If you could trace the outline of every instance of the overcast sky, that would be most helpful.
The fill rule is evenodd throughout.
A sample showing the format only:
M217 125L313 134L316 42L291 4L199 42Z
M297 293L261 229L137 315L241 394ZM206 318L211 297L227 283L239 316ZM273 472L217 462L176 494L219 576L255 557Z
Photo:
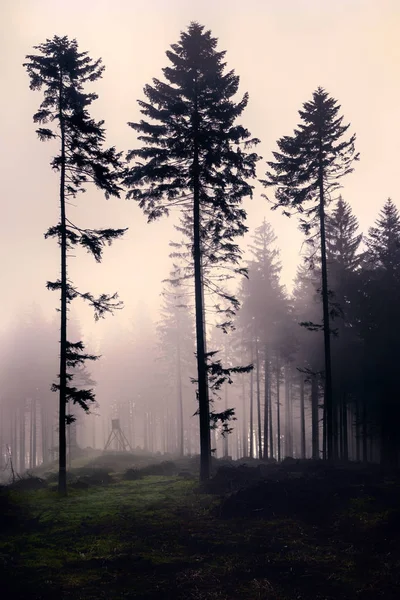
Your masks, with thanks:
M50 317L58 304L58 294L46 291L44 282L58 278L59 254L55 241L43 239L44 230L58 221L57 177L49 168L52 146L38 141L32 117L41 100L41 93L30 91L28 77L22 65L26 54L32 53L32 47L57 34L76 38L81 51L88 50L92 58L102 57L106 69L103 79L91 86L100 96L93 106L93 116L105 119L109 143L124 151L135 147L135 134L125 123L141 118L136 100L143 97L143 87L169 63L164 52L179 39L180 33L193 19L205 25L219 40L219 50L227 50L226 62L240 77L240 92L248 91L251 99L241 121L261 142L258 151L264 158L259 164L259 178L265 174L265 164L281 135L290 134L298 122L298 111L320 85L340 102L345 119L357 135L357 149L362 155L355 172L343 181L343 198L351 204L364 232L373 223L383 202L390 196L399 207L400 61L400 0L391 0L101 0L0 0L1 141L0 146L1 199L2 207L0 222L1 328L36 301ZM170 268L168 241L175 236L171 219L149 225L134 202L123 199L106 200L97 192L89 191L70 207L70 217L86 227L130 227L126 239L106 249L101 266L83 252L71 260L70 275L84 292L119 292L127 307L106 324L94 325L90 310L75 302L76 310L86 333L96 336L114 325L123 326L145 307L155 318L162 281ZM246 202L249 228L254 228L266 217L276 230L283 266L283 279L289 288L299 262L302 239L295 218L289 219L276 212L261 198L262 188L257 186L254 200Z

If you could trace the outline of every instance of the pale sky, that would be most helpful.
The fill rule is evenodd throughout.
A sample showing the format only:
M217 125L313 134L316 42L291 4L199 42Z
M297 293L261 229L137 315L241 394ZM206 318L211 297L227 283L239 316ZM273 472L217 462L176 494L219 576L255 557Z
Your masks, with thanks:
M261 142L257 150L263 157L257 172L262 179L278 137L291 133L298 122L298 111L320 85L342 105L342 113L357 136L357 149L362 155L354 173L343 180L343 198L351 204L364 232L373 223L382 204L389 196L400 206L399 155L400 119L399 93L400 89L400 0L110 0L0 0L0 21L1 125L0 166L2 207L0 223L0 267L2 287L0 319L1 329L35 301L53 318L59 295L45 290L45 281L58 278L59 252L55 241L43 239L43 232L58 219L57 177L49 168L52 146L38 141L32 119L43 95L30 91L28 77L22 65L26 54L33 53L32 47L57 34L76 38L81 51L88 50L94 60L101 56L106 67L103 79L90 87L100 95L91 112L97 118L105 119L109 143L124 151L135 147L135 134L126 123L141 118L136 100L144 98L142 88L169 63L164 53L193 19L206 26L219 41L219 50L227 50L226 62L240 77L240 92L249 92L250 101L241 121ZM126 238L105 251L101 266L83 252L70 261L70 275L83 291L119 293L127 308L102 324L94 325L90 311L77 301L73 303L86 333L96 336L116 325L123 326L134 317L140 319L136 308L144 304L155 318L163 279L170 268L168 241L175 236L171 219L148 225L136 204L123 198L107 200L91 189L70 208L69 217L82 225L93 227L130 227ZM258 226L265 216L272 224L278 237L283 267L283 280L289 288L299 262L302 239L295 216L291 220L274 211L261 197L262 187L257 185L253 201L246 201L249 228Z

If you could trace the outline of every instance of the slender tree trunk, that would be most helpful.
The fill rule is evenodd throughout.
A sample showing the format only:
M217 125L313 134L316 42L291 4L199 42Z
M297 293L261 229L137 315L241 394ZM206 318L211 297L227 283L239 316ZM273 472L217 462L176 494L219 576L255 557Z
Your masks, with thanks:
M46 413L45 408L43 405L43 400L42 400L40 409L42 437L41 436L42 457L42 461L45 465L48 460L48 448L49 444L48 439L48 422Z
M25 438L26 434L25 427L25 399L21 404L19 412L19 446L20 450L19 455L19 470L22 474L25 470Z
M311 381L311 396L312 418L312 458L315 460L319 459L319 419L318 396L318 384L316 376L312 376Z
M178 445L178 455L183 457L184 453L184 428L183 405L182 383L181 364L181 342L180 338L181 334L180 330L179 309L176 308L177 334L177 366L176 364L177 371L176 375L177 395L177 425L178 433L177 437Z
M59 397L59 473L58 490L61 495L67 495L66 468L66 411L67 389L67 306L67 251L66 218L65 188L66 178L66 150L65 127L63 113L62 98L63 84L62 71L60 75L59 98L59 119L61 135L60 198L61 258L61 299L60 314L61 318L60 331L60 342Z
M286 364L285 371L285 455L289 457L293 456L292 422L291 413L291 382L290 367Z
M256 336L256 383L257 405L257 421L258 443L258 458L261 459L262 457L262 435L261 412L260 384L260 365L259 356L258 339Z
M361 440L360 431L360 402L359 397L357 397L356 402L355 426L355 431L356 453L356 461L359 462L361 458L361 451L360 444Z
M71 431L72 429L72 424L68 424L66 432L67 436L67 453L68 465L68 469L71 469L72 441ZM67 404L68 411L69 413L69 401Z
M277 414L277 459L279 463L281 460L281 441L280 412L280 368L281 367L277 366L276 371L276 392L277 398L276 402Z
M340 398L338 393L338 401L339 399L338 405L339 419L338 417L339 427L339 456L341 460L343 460L344 450L344 445L343 424L343 412L342 408L343 398L343 394L340 393Z
M335 427L336 418L333 403L332 375L331 362L331 350L329 308L329 298L326 247L325 218L325 205L324 174L322 140L322 134L320 134L319 143L319 172L318 176L319 194L319 210L321 249L322 291L323 315L324 347L325 369L325 388L324 401L326 421L327 457L330 460L337 458L337 427Z
M52 421L50 429L50 455L51 461L53 461L55 457L55 433L54 429L55 429L54 419L54 415L51 415L51 421Z
M246 375L242 374L242 409L243 413L242 434L242 456L247 458L248 446L247 426L246 411L246 393L245 376Z
M368 438L367 415L367 408L366 404L365 393L363 397L362 414L362 436L363 458L363 462L366 463L368 462Z
M18 456L18 412L16 409L14 413L13 423L13 427L12 448L12 457L14 469L18 469L18 464L17 460Z
M205 348L205 334L204 311L202 262L200 212L200 175L198 139L199 113L197 103L197 96L195 96L195 104L193 118L192 117L194 135L193 174L193 247L195 290L195 307L197 359L199 416L200 430L200 480L204 481L210 478L211 462L210 416Z
M229 454L229 443L228 434L225 434L225 436L223 436L223 456L228 458ZM224 387L224 403L225 405L224 410L227 411L228 409L228 386L229 384L225 382ZM227 346L225 346L225 361L227 365L228 363L228 357Z
M254 404L254 389L253 391L254 385L254 369L251 370L250 377L250 458L254 458L254 426L253 422ZM251 351L251 362L253 365L253 344L252 342Z
M300 373L300 427L301 449L301 458L304 459L306 458L306 445L305 424L305 408L304 385L304 377L302 373Z
M269 414L269 402L270 386L269 371L268 350L267 343L265 346L264 369L265 380L264 383L264 459L268 460L269 455L268 450L268 444Z
M32 468L35 468L37 463L37 403L36 398L33 398L32 401L32 456Z
M269 454L271 459L275 458L274 457L274 438L273 421L272 398L272 380L270 383L269 390L270 393L269 402ZM273 369L271 364L271 378Z
M322 421L323 419L322 434L322 438L323 456L323 460L327 460L328 455L327 438L327 410L325 402L324 403L322 410L323 414Z
M155 450L154 445L155 421L154 416L152 411L149 411L148 418L149 416L149 449L152 454Z
M228 434L223 435L223 456L228 458L229 454L229 443ZM228 410L228 383L224 383L224 395L225 407L225 411Z
M342 416L343 428L343 460L348 461L349 457L348 438L348 416L347 401L346 392L343 392L342 397L342 412L343 418Z
M32 469L33 467L33 414L33 398L31 398L30 401L30 405L29 432L29 468Z
M217 457L217 449L216 434L216 430L217 429L213 428L211 430L211 448L214 452L213 453L214 457Z

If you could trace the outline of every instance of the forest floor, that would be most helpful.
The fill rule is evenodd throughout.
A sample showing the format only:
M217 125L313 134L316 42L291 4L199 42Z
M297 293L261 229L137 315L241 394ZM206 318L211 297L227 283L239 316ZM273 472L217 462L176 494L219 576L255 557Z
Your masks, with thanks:
M3 489L0 493L0 579L3 598L40 600L61 599L94 600L135 599L184 600L309 600L398 598L400 587L400 483L396 477L386 478L376 469L358 466L328 468L321 463L289 461L284 465L222 466L207 487L201 488L190 463L178 474L183 464L163 463L143 468L143 464L124 475L128 462L118 471L111 458L100 457L85 467L85 460L77 461L72 472L68 498L59 498L52 474L45 482L33 478Z

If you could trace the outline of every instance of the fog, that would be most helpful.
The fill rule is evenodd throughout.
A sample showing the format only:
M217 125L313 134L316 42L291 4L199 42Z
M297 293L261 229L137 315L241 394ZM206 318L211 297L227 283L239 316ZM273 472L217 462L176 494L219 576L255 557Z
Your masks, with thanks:
M55 240L44 240L44 232L58 220L58 176L48 165L56 149L52 142L39 143L32 118L39 105L41 94L32 92L22 63L34 46L55 35L77 38L80 50L88 50L91 57L102 58L106 68L103 78L92 86L100 98L92 106L93 117L105 120L107 143L124 152L137 146L137 138L126 122L141 120L137 99L143 99L143 89L167 64L166 51L194 19L219 39L218 48L226 51L227 66L240 76L240 93L248 92L251 99L240 121L262 141L256 151L264 158L258 163L257 176L262 179L278 138L292 133L298 121L298 111L319 85L340 102L346 123L350 122L361 158L353 173L344 179L342 195L358 219L360 231L366 234L389 196L397 207L400 195L398 172L399 86L399 47L400 5L396 0L329 0L235 1L231 0L152 1L124 0L88 2L53 0L3 0L0 7L1 93L1 136L0 157L3 207L0 228L2 297L0 317L2 377L1 410L3 455L9 443L8 424L26 428L26 437L37 424L41 449L30 449L19 463L21 469L55 457L57 399L48 389L57 375L59 293L46 291L46 281L55 279L59 271L59 252ZM118 293L125 308L95 323L91 310L77 299L70 314L89 351L103 356L87 369L94 382L98 406L91 416L79 413L75 427L78 446L102 449L111 430L111 418L118 418L130 444L154 452L176 452L177 426L176 382L170 354L163 346L156 326L160 322L163 284L172 267L169 242L177 240L178 212L150 224L136 203L123 197L105 200L99 192L91 188L68 205L69 217L90 228L130 228L124 238L106 249L101 265L81 250L69 260L69 276L83 291ZM249 248L255 229L266 219L275 232L282 268L279 281L290 295L298 267L303 261L304 235L299 231L297 217L286 218L263 198L264 188L256 181L254 197L244 201L249 231L241 242L247 260L252 260ZM236 378L226 401L223 388L216 406L235 406L238 419L229 440L231 455L242 456L249 408L243 401L253 389L254 424L257 420L260 370ZM187 364L182 367L185 434L184 453L198 453L195 387L189 380L195 376L194 337L186 349ZM294 388L293 435L281 457L295 445L300 454L300 390ZM233 348L213 330L214 318L209 316L208 349ZM245 346L227 359L230 365L253 362L255 350ZM307 402L307 454L311 455L311 405ZM214 432L213 442L220 456L225 452L223 437ZM249 439L251 453L257 454L258 435L255 428ZM282 429L289 401L288 397L282 409ZM272 312L280 302L279 297L268 305ZM17 416L22 409L25 419L22 426ZM280 394L286 395L283 374ZM241 281L236 281L232 289L240 290ZM278 331L279 339L288 334Z

